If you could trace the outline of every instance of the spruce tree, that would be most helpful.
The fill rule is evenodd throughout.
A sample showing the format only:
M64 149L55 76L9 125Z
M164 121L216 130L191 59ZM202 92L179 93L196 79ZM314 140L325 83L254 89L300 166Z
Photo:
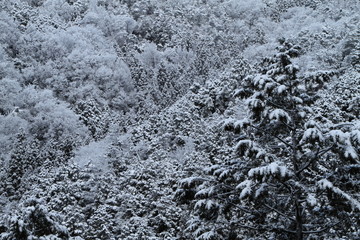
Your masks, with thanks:
M189 229L197 239L211 239L215 237L234 239L257 237L272 239L304 239L310 236L324 236L333 238L358 236L356 228L360 225L357 218L360 208L360 203L356 194L359 190L356 183L359 176L359 150L360 136L358 120L345 124L328 122L313 112L313 104L319 97L317 93L332 78L329 72L320 71L305 77L298 76L299 68L290 60L300 54L300 48L282 40L278 52L274 57L266 59L258 73L246 77L234 95L245 99L250 117L243 119L228 119L223 122L223 128L237 134L237 142L234 148L234 159L209 168L207 172L212 178L198 178L186 179L180 183L182 187L198 185L194 207L195 217L189 223ZM207 230L198 228L200 221L206 221ZM211 225L217 226L211 229Z

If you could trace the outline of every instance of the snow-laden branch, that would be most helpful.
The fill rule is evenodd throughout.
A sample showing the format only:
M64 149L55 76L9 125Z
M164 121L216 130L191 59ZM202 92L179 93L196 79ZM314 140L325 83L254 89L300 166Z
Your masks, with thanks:
M326 179L323 179L318 182L319 189L326 189L330 190L348 200L352 206L352 207L357 209L360 210L360 202L353 198L351 196L340 189L334 186L331 182Z

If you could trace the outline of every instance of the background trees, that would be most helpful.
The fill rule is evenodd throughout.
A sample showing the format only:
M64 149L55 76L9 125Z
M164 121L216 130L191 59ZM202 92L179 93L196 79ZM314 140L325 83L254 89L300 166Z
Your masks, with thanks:
M356 206L357 202L358 148L358 27L360 7L357 1L313 1L281 0L233 1L211 0L204 1L62 0L2 1L0 13L0 163L3 167L0 171L0 239L24 238L43 239L140 239L150 239L275 238L287 238L301 228L294 210L302 208L303 231L313 238L357 238ZM277 49L279 38L288 39ZM341 220L335 227L327 222ZM47 231L41 231L40 224L48 227ZM289 147L294 141L299 148Z

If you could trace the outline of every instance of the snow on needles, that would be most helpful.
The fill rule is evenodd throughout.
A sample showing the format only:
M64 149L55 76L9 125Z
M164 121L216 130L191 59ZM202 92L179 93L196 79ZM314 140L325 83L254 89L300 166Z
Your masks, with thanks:
M308 128L304 133L302 139L301 138L300 144L310 141L316 141L320 142L324 141L324 138L321 132L316 128Z
M287 112L281 109L276 109L272 111L269 115L269 119L272 120L280 121L288 123L291 122L291 119Z
M286 178L293 175L292 171L290 171L287 167L279 165L279 163L277 162L273 162L268 165L251 169L248 173L248 176L252 178L254 178L258 176L262 176L266 177L268 175L277 176L281 178Z
M356 209L360 210L360 202L357 200L353 198L348 194L344 192L340 189L334 186L331 182L326 179L323 179L318 182L319 189L326 189L330 190L335 193L341 196L347 200L348 200L354 209L356 208Z

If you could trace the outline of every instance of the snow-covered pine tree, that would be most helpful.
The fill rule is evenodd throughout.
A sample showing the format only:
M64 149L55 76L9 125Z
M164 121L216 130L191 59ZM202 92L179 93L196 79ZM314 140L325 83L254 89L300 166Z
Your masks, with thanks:
M189 222L189 230L194 232L195 237L202 240L204 233L231 239L255 238L278 239L296 239L315 238L321 236L329 238L354 237L359 235L359 220L355 217L359 215L360 205L358 195L359 161L360 125L358 120L344 124L321 121L321 116L316 116L311 107L317 98L318 90L324 86L325 82L330 80L330 74L326 72L318 72L309 77L298 76L299 68L291 62L291 58L299 56L300 48L283 40L275 56L264 61L263 68L256 74L247 76L240 88L235 91L235 96L245 98L249 112L249 118L240 120L230 119L223 122L224 130L233 130L238 136L233 161L211 167L208 172L214 177L207 179L203 178L198 184L195 205L195 218ZM197 228L199 221L206 221L207 230ZM188 185L193 181L188 179Z
M35 239L52 239L56 240L65 239L69 239L68 232L66 227L59 222L64 219L62 215L55 211L50 212L45 204L43 199L38 199L34 197L30 197L19 204L19 209L12 212L10 216L4 216L7 220L7 225L3 227L7 230L0 233L0 239L3 240L18 239L16 240Z
M237 87L239 83L251 70L251 69L248 63L241 58L235 60L229 64L230 68L222 73L221 77L217 79L212 79L206 82L204 86L200 88L199 84L195 84L191 87L191 91L195 94L189 98L195 103L193 104L199 109L203 116L207 117L216 112L222 113L228 108L229 104L232 99L233 91Z
M351 57L350 62L359 73L360 69L360 30L358 30L353 34L354 42L354 48L352 49L352 53L350 55Z
M92 137L96 140L102 139L106 134L108 130L110 122L110 119L107 107L101 107L96 101L92 100L89 100L85 101L80 101L77 105L75 109L75 112L80 115L80 120L84 121L83 122L88 128L91 133Z
M350 32L344 42L344 44L342 52L342 56L345 61L346 62L350 64L356 69L359 71L359 67L360 63L359 59L360 59L360 28L356 28Z
M5 191L8 196L15 196L19 195L19 188L21 184L22 179L27 172L29 172L41 164L39 157L40 156L40 152L39 148L40 142L36 140L30 141L26 138L26 133L22 129L16 137L16 142L10 158L7 168L6 180L4 182Z

